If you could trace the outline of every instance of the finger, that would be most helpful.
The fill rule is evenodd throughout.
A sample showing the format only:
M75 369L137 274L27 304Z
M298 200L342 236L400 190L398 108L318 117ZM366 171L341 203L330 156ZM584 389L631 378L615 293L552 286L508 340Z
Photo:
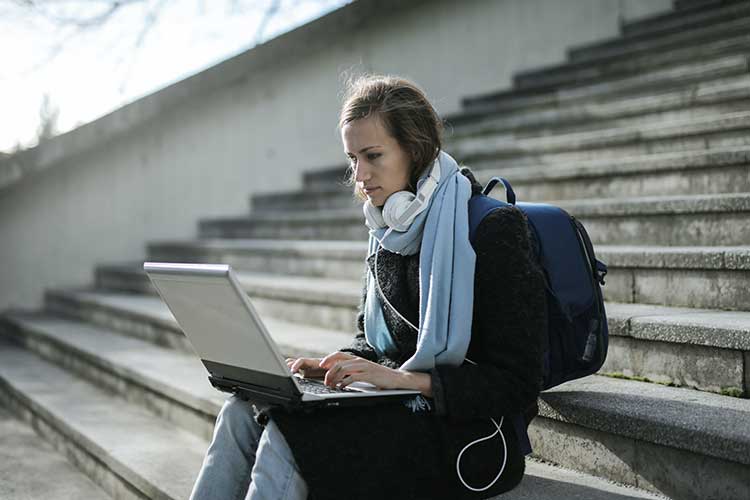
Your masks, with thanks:
M342 388L346 387L353 382L360 381L362 380L362 376L358 373L353 373L347 375L343 377L340 383L340 387Z
M361 359L354 359L356 360L338 361L326 373L325 382L333 387L342 380L346 376L355 373L360 373L365 366Z
M342 365L343 361L336 361L326 372L324 379L325 383L330 386L334 386L340 379L344 374L341 373Z
M357 357L345 352L336 351L336 352L331 353L322 359L319 364L320 368L330 369L333 364L338 361L346 359L351 359Z
M291 369L293 373L295 373L301 369L303 369L308 362L308 358L298 358L292 365Z

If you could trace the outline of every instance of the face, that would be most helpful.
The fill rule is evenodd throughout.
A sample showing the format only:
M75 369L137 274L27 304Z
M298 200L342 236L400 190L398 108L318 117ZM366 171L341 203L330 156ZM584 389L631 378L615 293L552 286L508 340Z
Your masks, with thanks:
M372 116L351 121L343 127L341 133L345 152L355 170L356 187L363 192L374 206L383 206L390 195L396 192L408 189L410 169L412 158L387 131L376 116Z

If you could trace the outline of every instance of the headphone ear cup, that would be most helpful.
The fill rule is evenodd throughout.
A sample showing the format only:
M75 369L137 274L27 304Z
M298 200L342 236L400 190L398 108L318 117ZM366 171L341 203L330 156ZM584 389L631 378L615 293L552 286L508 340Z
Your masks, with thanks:
M367 226L373 229L379 229L385 227L386 223L383 217L382 212L380 208L373 205L370 200L366 200L363 206L363 210L366 221Z
M402 215L409 205L416 197L414 194L408 191L399 191L389 196L383 208L382 215L385 224L397 231L406 231L413 220L401 220Z

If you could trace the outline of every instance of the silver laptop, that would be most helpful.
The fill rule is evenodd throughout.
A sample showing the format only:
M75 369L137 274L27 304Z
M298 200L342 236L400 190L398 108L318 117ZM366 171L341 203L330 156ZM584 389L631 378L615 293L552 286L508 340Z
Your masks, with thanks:
M143 267L161 297L167 305L209 373L209 381L216 389L237 394L246 399L289 407L336 406L379 403L414 397L420 393L415 390L381 390L365 382L354 382L345 388L330 388L319 380L305 378L298 374L292 374L273 339L229 265L155 262L144 262Z

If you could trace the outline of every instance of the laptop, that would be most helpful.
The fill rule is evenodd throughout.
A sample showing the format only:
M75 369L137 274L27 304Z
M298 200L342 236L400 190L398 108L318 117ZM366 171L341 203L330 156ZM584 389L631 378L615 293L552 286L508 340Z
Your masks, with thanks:
M157 291L170 310L207 370L210 383L219 390L236 394L242 398L272 405L279 405L289 408L328 407L383 403L412 398L421 393L416 390L383 390L365 382L354 382L343 388L328 387L321 380L308 378L292 373L272 336L256 311L250 299L243 289L230 265L222 264L211 264L144 262L143 267Z

